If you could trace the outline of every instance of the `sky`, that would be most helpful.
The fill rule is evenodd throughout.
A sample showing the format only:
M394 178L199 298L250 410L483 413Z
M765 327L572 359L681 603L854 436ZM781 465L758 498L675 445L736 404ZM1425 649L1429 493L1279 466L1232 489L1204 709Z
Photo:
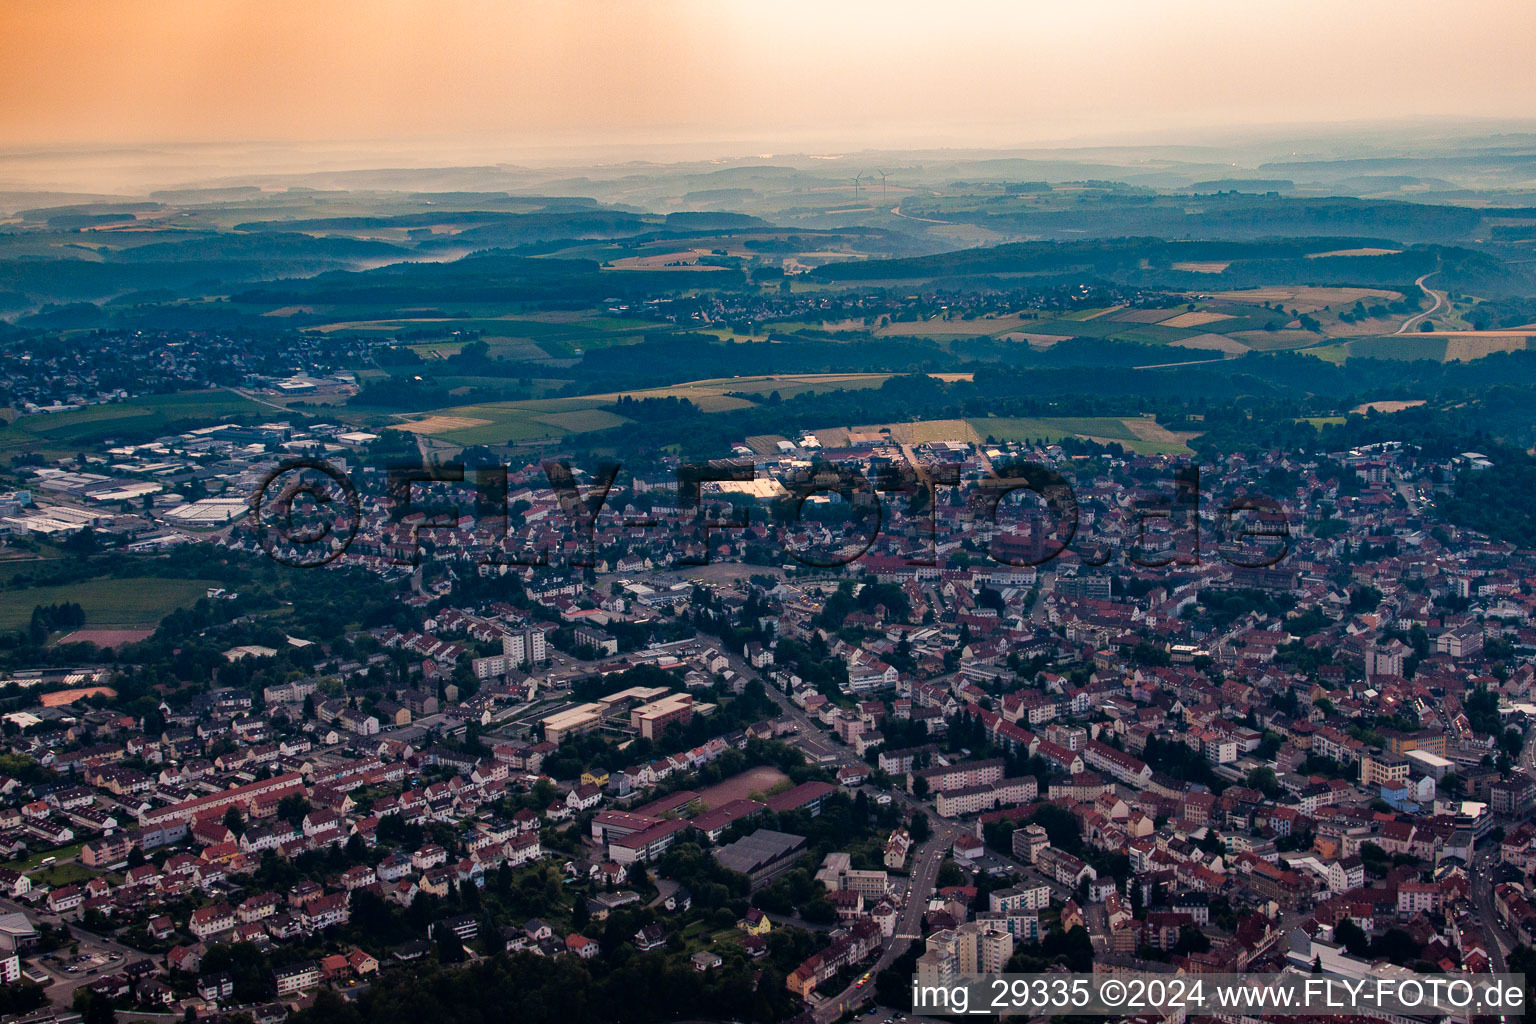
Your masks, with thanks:
M0 148L257 141L307 144L380 139L406 150L450 143L514 156L546 147L752 140L779 147L1007 146L1167 135L1199 129L1419 117L1530 118L1536 110L1536 65L1528 51L1536 32L1536 4L1526 0L1017 0L951 3L849 0L231 0L0 0Z

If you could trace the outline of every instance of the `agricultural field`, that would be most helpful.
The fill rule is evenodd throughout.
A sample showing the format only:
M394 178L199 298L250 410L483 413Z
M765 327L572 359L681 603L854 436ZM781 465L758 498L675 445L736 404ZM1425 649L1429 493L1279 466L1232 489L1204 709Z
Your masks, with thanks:
M1097 417L988 417L970 419L968 423L982 439L990 437L1000 441L1032 441L1042 439L1049 443L1068 437L1076 437L1106 443L1115 443L1140 454L1189 454L1188 440L1197 435L1169 431L1150 417L1132 418Z
M84 610L86 627L90 629L133 629L154 627L176 608L189 607L205 595L207 588L220 585L216 581L133 577L97 579L69 585L0 590L0 630L26 629L36 606L75 602Z
M1426 404L1426 399L1413 399L1411 400L1386 400L1364 403L1351 409L1350 413L1364 415L1373 411L1384 414L1394 413Z
M592 310L577 312L564 311L503 314L487 309L486 315L402 317L334 321L311 329L325 334L342 333L385 338L405 338L406 346L428 363L454 357L470 339L460 333L471 332L486 344L489 358L513 361L553 361L578 358L584 350L638 342L645 331L667 330L659 325L641 324Z
M1113 443L1142 454L1188 454L1187 440L1196 435L1170 432L1151 418L1081 417L974 417L969 419L932 420L824 428L812 431L823 446L836 446L887 439L893 443L911 445L951 442L985 444L987 440L1029 442L1040 440L1050 443L1073 437L1104 443Z
M636 256L624 257L613 260L609 264L612 269L621 270L657 270L693 272L716 272L727 269L721 266L702 262L702 258L712 256L710 249L690 249L678 251L669 251Z
M687 398L707 413L750 407L755 403L742 395L766 397L776 391L784 398L797 394L880 387L892 374L787 374L702 380L665 387L567 398L492 403L439 410L395 423L390 426L459 445L494 445L540 440L609 429L630 422L609 409L622 394L638 399L669 397ZM938 377L948 380L968 378L968 374L942 374Z
M228 390L205 390L144 397L115 403L98 404L64 412L35 414L18 418L0 430L0 457L33 450L49 457L67 457L86 447L99 445L115 440L142 439L224 421L247 420L269 417L275 410Z
M920 321L899 321L890 323L873 331L876 337L924 337L929 338L998 336L1014 331L1033 330L1038 318L1011 315L948 319L938 318ZM824 330L860 330L865 325L857 321L850 324L826 324Z
M1415 360L1423 359L1442 362L1472 361L1499 352L1515 352L1532 349L1536 332L1489 331L1485 332L1441 332L1437 331L1356 339L1347 343L1348 355L1352 358Z
M1302 313L1313 313L1328 307L1335 309L1347 309L1359 300L1367 303L1396 301L1402 298L1402 293L1384 289L1296 285L1252 288L1213 294L1212 298L1250 305L1267 302L1279 302L1288 310L1295 310Z

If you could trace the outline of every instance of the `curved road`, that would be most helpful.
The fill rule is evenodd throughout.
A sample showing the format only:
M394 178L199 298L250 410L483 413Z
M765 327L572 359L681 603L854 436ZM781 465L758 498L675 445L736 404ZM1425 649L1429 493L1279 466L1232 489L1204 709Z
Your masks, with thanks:
M1424 320L1435 313L1447 302L1445 294L1429 288L1425 283L1426 279L1439 271L1437 270L1423 275L1415 282L1426 295L1434 298L1434 305L1427 311L1415 315L1407 319L1394 334L1400 335L1414 329Z
M891 208L889 212L896 217L927 223L946 225L951 224L952 222L916 216L902 213L899 205Z

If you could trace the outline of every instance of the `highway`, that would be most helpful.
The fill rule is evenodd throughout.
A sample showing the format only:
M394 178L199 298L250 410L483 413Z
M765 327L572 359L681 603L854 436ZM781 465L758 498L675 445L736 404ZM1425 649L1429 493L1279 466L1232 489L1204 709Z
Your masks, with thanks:
M1427 311L1417 314L1406 319L1394 334L1401 335L1414 329L1424 320L1439 310L1446 302L1446 295L1429 288L1425 283L1428 278L1439 271L1433 271L1420 277L1415 282L1426 295L1434 299L1434 305Z

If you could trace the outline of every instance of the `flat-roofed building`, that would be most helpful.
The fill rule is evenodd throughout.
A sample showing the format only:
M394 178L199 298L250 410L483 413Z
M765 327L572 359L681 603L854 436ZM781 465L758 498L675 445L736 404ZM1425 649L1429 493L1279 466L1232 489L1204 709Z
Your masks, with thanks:
M654 860L671 845L678 833L689 827L688 822L682 819L666 819L641 831L609 839L609 858L620 865L626 865Z
M675 693L632 709L630 713L630 725L637 730L642 738L655 740L664 734L668 726L674 723L688 724L694 712L693 695L685 693Z
M751 834L714 851L714 857L721 866L748 876L753 890L760 887L791 868L798 860L806 845L806 837L765 829L759 829Z
M595 729L601 724L603 705L596 703L586 703L562 710L543 719L544 737L547 741L558 744L568 736L584 733Z
M1408 762L1412 770L1420 772L1439 781L1457 769L1454 762L1438 754L1421 749L1406 751L1403 756Z

